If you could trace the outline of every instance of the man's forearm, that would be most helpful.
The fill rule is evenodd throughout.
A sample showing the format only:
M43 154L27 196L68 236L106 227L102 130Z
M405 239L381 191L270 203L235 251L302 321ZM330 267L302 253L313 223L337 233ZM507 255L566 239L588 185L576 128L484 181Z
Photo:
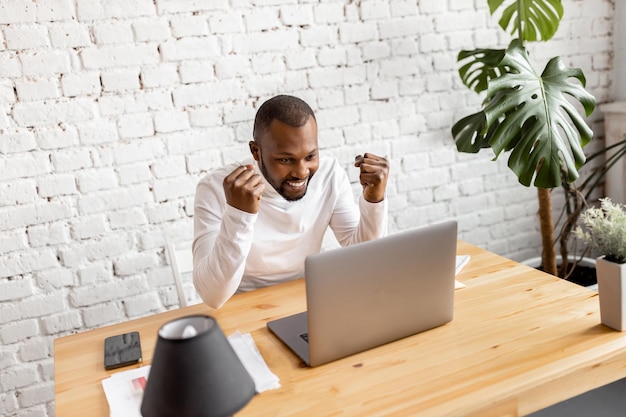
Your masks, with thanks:
M197 236L194 245L194 285L204 302L212 308L219 308L237 291L245 269L246 260L252 244L253 234L253 224L254 216L248 216L242 217L239 212L233 213L231 209L227 211L216 233Z

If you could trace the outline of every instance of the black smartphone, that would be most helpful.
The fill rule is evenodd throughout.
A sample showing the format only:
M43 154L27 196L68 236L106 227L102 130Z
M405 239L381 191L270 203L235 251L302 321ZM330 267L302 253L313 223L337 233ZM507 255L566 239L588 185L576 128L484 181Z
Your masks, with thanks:
M113 369L137 363L142 361L142 354L139 333L137 332L131 332L105 338L104 346L104 365L106 370Z

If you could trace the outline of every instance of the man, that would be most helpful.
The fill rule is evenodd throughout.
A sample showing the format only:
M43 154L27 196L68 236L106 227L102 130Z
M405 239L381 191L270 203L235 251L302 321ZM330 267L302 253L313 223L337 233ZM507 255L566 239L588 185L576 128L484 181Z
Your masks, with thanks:
M319 157L316 120L314 113L306 103L296 97L281 95L267 101L259 108L254 122L253 139L249 144L253 159L221 168L206 175L198 184L195 199L193 254L194 264L194 285L205 303L214 308L219 308L235 293L303 277L305 257L320 251L324 235L329 225L342 247L384 236L387 229L387 204L385 193L389 170L387 159L368 153L356 157L355 166L359 168L363 192L357 205L347 176L334 157Z

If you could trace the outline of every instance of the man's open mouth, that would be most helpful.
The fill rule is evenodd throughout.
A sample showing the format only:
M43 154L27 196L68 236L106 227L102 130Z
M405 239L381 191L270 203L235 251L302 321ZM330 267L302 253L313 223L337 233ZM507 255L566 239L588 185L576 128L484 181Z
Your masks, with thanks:
M305 189L307 184L307 180L301 180L299 181L285 181L284 184L290 189L296 191L300 191Z

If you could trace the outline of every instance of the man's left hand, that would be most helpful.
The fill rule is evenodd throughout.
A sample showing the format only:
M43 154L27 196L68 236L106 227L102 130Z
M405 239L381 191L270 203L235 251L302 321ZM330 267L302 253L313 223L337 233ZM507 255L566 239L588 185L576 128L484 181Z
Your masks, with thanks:
M365 153L362 155L358 155L355 159L354 166L360 168L360 182L363 187L363 196L368 202L375 203L382 201L384 198L389 171L389 162L385 158L369 153Z

